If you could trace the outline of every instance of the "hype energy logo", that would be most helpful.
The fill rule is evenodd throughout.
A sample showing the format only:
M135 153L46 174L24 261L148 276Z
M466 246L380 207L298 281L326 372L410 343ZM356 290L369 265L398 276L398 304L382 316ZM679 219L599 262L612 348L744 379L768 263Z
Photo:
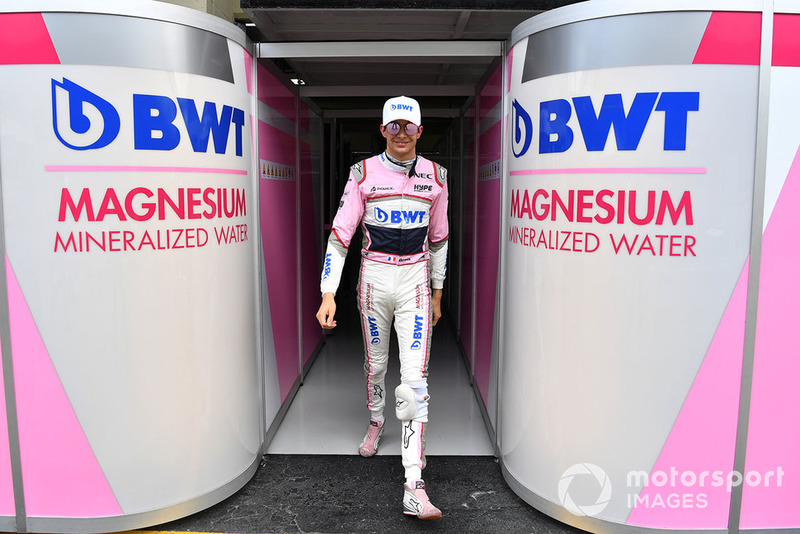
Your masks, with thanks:
M605 150L613 126L616 149L620 151L636 151L654 113L663 113L663 150L668 151L686 151L688 114L700 110L700 92L642 92L635 95L627 110L621 94L605 94L597 111L595 102L591 96L584 96L546 101L539 103L538 128L538 154L564 153L574 146L576 128L581 133L587 152L599 152ZM515 99L512 103L512 152L515 158L520 158L528 152L535 140L534 117ZM577 120L570 122L574 114Z
M217 103L206 101L201 104L192 99L148 94L132 94L129 110L131 115L135 150L148 150L171 151L180 145L183 131L187 133L193 151L197 153L207 153L211 141L215 154L227 154L229 138L233 130L235 155L241 157L243 144L244 110L224 104L218 113ZM61 81L51 79L52 111L53 131L63 145L72 150L88 150L104 148L116 140L122 126L121 116L116 106L92 91L64 77ZM175 123L183 123L183 130Z

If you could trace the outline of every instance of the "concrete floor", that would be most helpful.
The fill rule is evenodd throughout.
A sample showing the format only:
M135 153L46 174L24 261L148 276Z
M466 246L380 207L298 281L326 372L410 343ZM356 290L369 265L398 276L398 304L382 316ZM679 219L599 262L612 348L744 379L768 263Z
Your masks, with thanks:
M398 457L387 455L366 459L352 455L266 455L254 478L240 491L225 501L205 511L177 521L148 529L152 531L173 531L243 533L313 533L346 534L426 532L522 534L526 533L571 534L583 532L541 514L515 495L504 482L497 461L491 456L430 456L426 470L429 497L444 512L441 520L422 521L403 514L401 502L403 470Z
M387 413L387 426L378 455L367 459L357 456L357 447L366 427L368 412L364 406L363 347L355 309L343 296L337 318L339 325L316 359L272 441L253 479L241 490L218 505L190 517L147 529L151 531L251 533L375 533L434 532L457 533L582 533L540 513L516 496L504 482L477 400L470 385L467 370L449 323L444 321L435 327L429 381L431 400L427 451L428 465L423 474L431 501L444 511L442 520L423 521L402 514L402 486L404 475L399 455L400 426L392 413ZM390 392L387 405L392 407L394 386L399 382L399 367L394 346L385 389Z

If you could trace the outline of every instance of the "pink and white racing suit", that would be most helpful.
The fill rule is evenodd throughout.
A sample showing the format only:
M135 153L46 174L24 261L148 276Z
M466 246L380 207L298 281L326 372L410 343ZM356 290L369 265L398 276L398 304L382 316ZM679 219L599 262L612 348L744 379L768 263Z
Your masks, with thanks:
M368 407L374 420L383 421L386 391L384 381L388 360L390 330L393 318L398 340L402 383L409 385L415 392L417 410L413 420L403 421L402 455L407 478L418 478L424 465L424 432L428 417L428 399L427 380L432 328L431 322L430 289L442 289L446 271L448 228L447 213L448 196L445 169L422 156L408 169L393 163L383 153L353 165L329 238L321 284L322 294L337 291L350 241L359 223L363 230L362 257L358 294L365 350L365 367Z

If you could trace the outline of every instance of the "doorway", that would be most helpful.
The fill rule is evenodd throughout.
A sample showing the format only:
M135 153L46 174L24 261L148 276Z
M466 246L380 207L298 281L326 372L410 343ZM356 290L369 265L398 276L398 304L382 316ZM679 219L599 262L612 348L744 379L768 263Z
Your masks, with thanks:
M300 265L297 323L302 326L294 332L273 328L272 336L277 350L277 335L298 335L300 358L297 380L289 392L283 383L280 398L267 394L268 433L266 453L355 454L367 422L363 370L363 346L355 303L359 246L352 246L337 297L337 330L317 341L306 330L320 331L313 317L319 304L319 275L329 228L353 163L383 150L386 144L379 131L380 115L385 98L402 94L416 98L422 106L424 130L416 151L448 169L450 232L448 272L443 300L443 320L435 327L429 380L431 395L431 428L427 452L431 455L492 455L494 451L491 374L494 337L492 329L497 274L499 222L499 205L487 210L480 202L498 203L499 172L489 177L485 169L499 167L502 108L502 42L427 42L335 43L262 43L257 46L259 87L267 79L270 90L258 91L259 120L280 129L281 109L291 109L285 99L295 97L298 177L311 183L313 192L303 197L303 183L297 183L298 237L314 218L315 251L300 247ZM347 85L346 80L365 79L347 73L368 71L377 63L391 63L396 73L375 86ZM307 84L302 71L337 71L344 84L332 85ZM379 454L399 454L400 425L388 425ZM400 378L394 339L386 385L390 401ZM428 84L405 85L388 83L429 77L431 72L439 72ZM442 71L443 58L448 58L447 71L464 83L436 84L448 78ZM478 318L477 299L489 313L489 320ZM484 231L492 235L487 246L476 246ZM487 186L497 189L496 194L483 194ZM260 138L260 152L269 150ZM276 414L270 425L270 408Z

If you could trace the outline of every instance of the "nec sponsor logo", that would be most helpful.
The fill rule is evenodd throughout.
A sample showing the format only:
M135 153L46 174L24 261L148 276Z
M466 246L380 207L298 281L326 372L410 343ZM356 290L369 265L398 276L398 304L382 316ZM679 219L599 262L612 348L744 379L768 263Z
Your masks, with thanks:
M218 113L217 103L207 101L200 103L188 98L171 98L166 96L143 94L132 94L131 109L134 150L150 150L171 151L179 146L183 131L188 137L193 151L197 153L208 153L209 141L213 141L213 149L216 154L226 154L231 130L233 128L235 155L242 157L243 139L244 111L225 104ZM61 82L51 78L52 117L54 134L63 145L73 150L91 150L106 147L117 139L122 123L118 109L109 101L64 77Z
M413 188L414 192L432 192L434 186L430 185L415 184Z
M423 317L419 315L415 315L414 331L412 336L414 340L411 345L410 350L417 350L421 348L422 344L421 340L423 339L422 329L423 327Z
M368 317L368 323L370 336L372 337L371 344L376 344L380 342L379 331L375 319L371 317Z
M573 128L577 127L581 134L587 151L604 151L613 124L616 149L622 151L633 151L637 149L654 111L663 113L663 150L668 151L685 151L686 145L689 112L699 111L700 92L648 92L636 94L627 112L621 94L605 94L599 112L595 112L595 104L590 96L573 97L571 101L563 99L541 102L539 107L538 150L539 154L564 153L572 147L575 135ZM522 157L529 149L534 138L533 118L517 100L512 102L513 112L512 152L516 158ZM569 125L573 112L578 120Z
M395 223L402 223L404 222L408 224L413 223L422 222L425 214L425 211L416 211L394 210L388 212L376 207L374 210L375 219L379 222L384 223L388 222Z

